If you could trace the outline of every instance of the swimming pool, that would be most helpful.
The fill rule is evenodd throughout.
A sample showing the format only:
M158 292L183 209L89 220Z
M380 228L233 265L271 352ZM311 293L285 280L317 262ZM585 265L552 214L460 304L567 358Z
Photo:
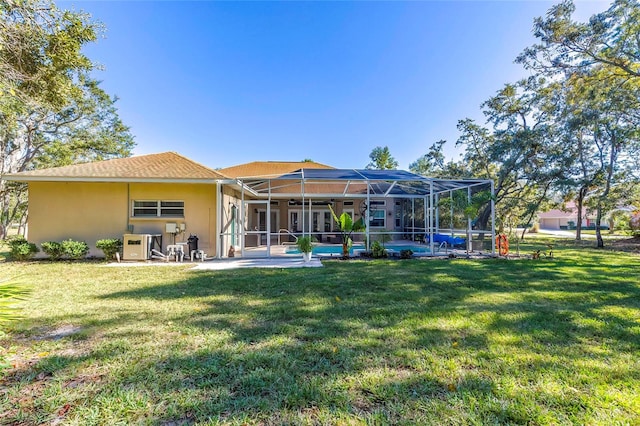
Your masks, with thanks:
M316 245L311 252L316 255L342 255L342 245ZM395 245L387 244L384 248L399 252L406 249L411 250L415 253L429 253L429 246L407 245ZM285 254L301 254L300 250L294 246L285 248ZM350 251L350 255L353 255L353 250L363 250L365 249L364 245L353 245Z

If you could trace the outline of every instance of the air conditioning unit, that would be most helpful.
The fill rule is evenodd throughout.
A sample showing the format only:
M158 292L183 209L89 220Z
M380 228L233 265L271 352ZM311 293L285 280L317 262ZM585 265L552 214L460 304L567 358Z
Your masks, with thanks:
M152 236L148 234L124 234L123 239L123 260L149 260L149 244Z

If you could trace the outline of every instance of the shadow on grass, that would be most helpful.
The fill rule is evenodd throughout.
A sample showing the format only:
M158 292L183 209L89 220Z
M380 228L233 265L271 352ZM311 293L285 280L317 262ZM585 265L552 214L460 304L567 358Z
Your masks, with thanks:
M147 411L132 418L134 422L144 418L160 424L186 424L206 421L283 423L326 422L337 419L355 417L377 422L411 424L442 406L458 406L468 410L468 422L524 423L553 410L556 418L579 419L574 412L590 405L580 394L562 399L549 390L536 389L532 398L521 402L502 391L500 381L525 371L537 377L550 370L554 375L571 377L578 363L596 361L604 365L611 354L640 350L639 327L625 312L640 309L637 265L614 264L603 268L597 254L582 263L580 258L533 261L433 261L332 263L319 270L194 272L177 281L110 293L96 299L114 302L114 314L105 322L88 316L66 317L67 321L84 324L88 334L113 332L113 347L108 342L83 357L54 357L37 368L52 373L86 362L108 362L131 349L117 345L136 329L119 330L123 325L138 321L165 321L164 313L152 311L117 313L117 300L164 302L176 302L195 307L170 314L175 340L165 342L167 350L134 357L136 364L124 367L108 381L111 386L139 396ZM519 358L495 352L496 339L506 337L513 341L501 344L504 350L525 351ZM594 341L604 348L598 351L582 343ZM616 379L616 371L601 370L602 375ZM483 400L479 406L469 401Z

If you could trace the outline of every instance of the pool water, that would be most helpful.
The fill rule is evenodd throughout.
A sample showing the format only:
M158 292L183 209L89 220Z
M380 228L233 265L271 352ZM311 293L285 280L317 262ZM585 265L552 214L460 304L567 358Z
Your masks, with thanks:
M313 248L312 253L316 255L342 255L342 245L318 245ZM402 250L411 250L415 253L428 253L430 249L426 246L406 245L386 245L385 248L399 252ZM301 254L300 250L294 246L285 248L285 254ZM350 250L350 255L353 255L353 250L363 250L366 248L362 245L353 245Z

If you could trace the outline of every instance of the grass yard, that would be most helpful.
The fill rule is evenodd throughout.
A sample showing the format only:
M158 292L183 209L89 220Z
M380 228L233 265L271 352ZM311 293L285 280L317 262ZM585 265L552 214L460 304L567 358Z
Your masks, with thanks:
M183 267L137 267L109 268L96 263L0 263L0 277L12 277L32 290L21 306L25 319L11 324L0 343L11 365L0 381L0 424L280 424L640 424L640 256L556 245L554 259L526 260L427 260L350 262L327 261L324 268L193 272Z

